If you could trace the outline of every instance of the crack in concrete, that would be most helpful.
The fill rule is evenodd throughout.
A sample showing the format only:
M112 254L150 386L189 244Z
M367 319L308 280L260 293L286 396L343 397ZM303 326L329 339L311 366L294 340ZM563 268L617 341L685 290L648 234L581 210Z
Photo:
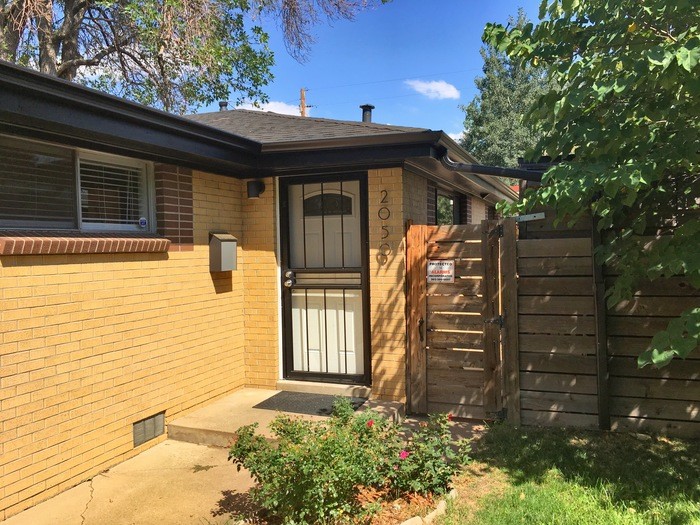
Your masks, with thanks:
M90 495L88 501L87 501L84 509L80 516L81 518L81 525L85 525L86 515L85 517L86 512L87 514L88 508L93 499L94 495L94 477L89 480L90 491Z

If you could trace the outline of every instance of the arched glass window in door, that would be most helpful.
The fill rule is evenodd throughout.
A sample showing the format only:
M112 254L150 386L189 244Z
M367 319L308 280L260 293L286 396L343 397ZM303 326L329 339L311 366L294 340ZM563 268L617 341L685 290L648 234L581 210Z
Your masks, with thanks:
M290 213L290 265L295 268L356 268L361 266L360 218L359 205L359 181L345 181L339 182L316 183L289 185Z

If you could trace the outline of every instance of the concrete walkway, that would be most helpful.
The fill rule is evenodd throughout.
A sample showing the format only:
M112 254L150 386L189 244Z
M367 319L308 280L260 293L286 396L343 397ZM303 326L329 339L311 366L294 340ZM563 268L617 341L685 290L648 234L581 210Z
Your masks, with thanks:
M192 524L213 525L236 523L231 514L239 514L249 507L246 493L253 483L246 471L237 472L236 467L227 459L228 451L224 449L168 440L51 499L6 520L3 525L176 525Z

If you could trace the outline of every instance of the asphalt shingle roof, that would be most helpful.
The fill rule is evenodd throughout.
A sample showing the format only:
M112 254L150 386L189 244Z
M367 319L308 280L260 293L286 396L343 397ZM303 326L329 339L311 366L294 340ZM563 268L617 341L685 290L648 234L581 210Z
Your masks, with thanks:
M266 112L238 109L192 115L188 115L190 119L234 134L263 144L313 140L318 140L417 132L426 132L431 130L423 128L408 127L379 124L295 116Z

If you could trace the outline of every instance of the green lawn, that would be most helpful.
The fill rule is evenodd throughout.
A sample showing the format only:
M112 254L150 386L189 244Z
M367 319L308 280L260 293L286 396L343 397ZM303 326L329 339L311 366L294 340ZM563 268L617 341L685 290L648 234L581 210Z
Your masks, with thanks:
M479 441L472 455L480 469L465 473L460 483L460 497L439 523L443 525L453 524L506 525L510 524L541 525L636 524L700 524L700 441L688 441L623 434L590 432L556 429L514 428L507 425L496 425ZM487 490L474 490L481 486L492 486Z

